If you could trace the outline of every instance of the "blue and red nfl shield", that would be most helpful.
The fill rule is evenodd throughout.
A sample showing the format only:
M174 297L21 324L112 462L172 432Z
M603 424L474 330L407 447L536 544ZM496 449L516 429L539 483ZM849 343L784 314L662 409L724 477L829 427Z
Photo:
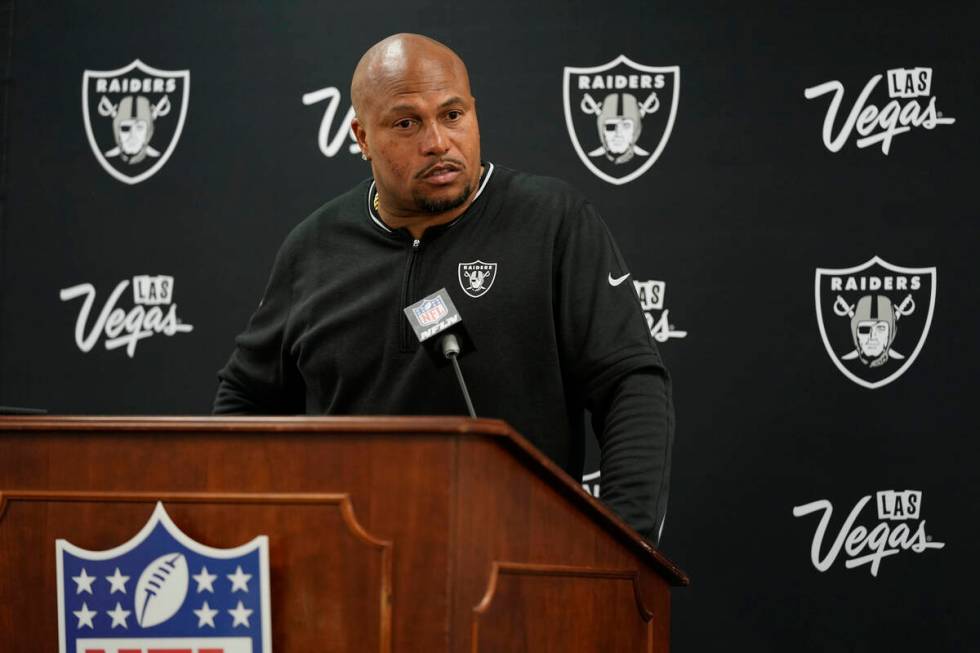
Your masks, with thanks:
M437 296L433 298L424 300L420 306L413 308L413 311L420 326L423 327L428 326L437 322L448 314L448 310L441 296Z
M60 653L271 653L268 540L264 535L236 548L218 549L199 544L178 529L160 502L147 523L130 541L107 551L88 551L61 539L56 540Z

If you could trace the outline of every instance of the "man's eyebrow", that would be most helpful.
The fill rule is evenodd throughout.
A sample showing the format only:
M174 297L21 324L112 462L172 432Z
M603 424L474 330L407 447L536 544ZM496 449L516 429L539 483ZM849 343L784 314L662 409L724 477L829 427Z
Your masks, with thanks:
M457 104L464 104L464 99L458 96L453 96L440 104L439 108L445 108L445 107Z
M413 113L417 111L417 106L410 104L398 104L387 109L386 114L403 113ZM465 100L459 96L454 96L440 103L438 108L443 109L449 106L456 105L465 104Z
M386 115L390 114L403 113L412 113L416 111L416 107L414 105L406 104L400 104L388 108L385 112Z

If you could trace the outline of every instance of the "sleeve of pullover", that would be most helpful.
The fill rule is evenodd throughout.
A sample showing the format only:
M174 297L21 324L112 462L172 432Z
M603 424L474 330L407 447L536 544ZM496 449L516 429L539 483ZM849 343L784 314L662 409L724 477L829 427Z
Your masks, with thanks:
M291 266L292 256L289 238L277 255L267 287L258 308L251 318L245 331L236 338L235 347L228 362L218 373L219 383L213 407L213 414L301 414L305 412L305 394L302 381L289 350L287 332L292 301L293 277Z
M628 269L607 228L590 203L584 202L567 217L559 235L556 256L556 322L562 346L564 374L579 391L593 418L593 424L601 449L601 484L603 501L644 537L657 543L666 509L674 420L669 377L648 329Z

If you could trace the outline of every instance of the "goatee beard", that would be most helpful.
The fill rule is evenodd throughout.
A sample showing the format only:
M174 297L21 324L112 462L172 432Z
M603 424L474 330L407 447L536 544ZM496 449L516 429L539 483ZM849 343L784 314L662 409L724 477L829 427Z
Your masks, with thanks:
M433 200L429 198L420 196L415 196L414 198L419 209L427 213L434 214L440 214L457 208L466 202L470 195L472 190L471 186L468 182L459 196L441 200Z

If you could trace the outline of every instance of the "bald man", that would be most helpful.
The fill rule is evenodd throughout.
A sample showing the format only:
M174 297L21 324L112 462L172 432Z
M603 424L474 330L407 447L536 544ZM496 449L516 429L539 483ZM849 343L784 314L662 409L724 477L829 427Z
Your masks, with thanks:
M588 408L601 446L602 499L645 537L656 543L665 515L674 420L667 374L647 328L622 257L593 206L562 181L515 172L481 159L476 106L465 65L451 49L422 35L397 34L369 48L355 69L350 92L356 115L351 127L373 176L323 206L293 230L278 253L264 297L220 375L214 413L261 414L465 414L465 407L452 373L438 367L418 343L401 309L445 286L464 317L475 348L462 361L479 414L506 420L577 480L582 476L584 458L584 412Z

